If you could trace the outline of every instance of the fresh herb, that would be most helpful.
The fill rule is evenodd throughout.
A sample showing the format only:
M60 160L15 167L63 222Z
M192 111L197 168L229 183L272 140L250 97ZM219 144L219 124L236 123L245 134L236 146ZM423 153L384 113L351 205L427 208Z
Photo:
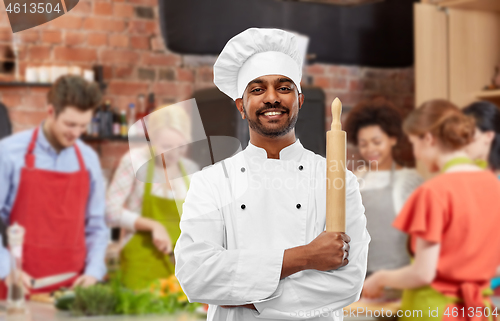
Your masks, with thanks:
M110 287L102 284L98 284L93 286L85 288L76 287L75 292L75 297L70 309L72 314L76 316L86 316L107 315L114 314L115 308L117 304L117 299L116 295Z
M113 315L111 314L124 315L169 314L181 311L194 312L198 306L202 306L198 303L189 303L177 280L174 276L154 282L149 288L141 291L133 291L122 286L119 275L111 278L107 284L99 284L85 288L76 288L73 295L62 295L56 299L56 308L63 310L68 308L73 316L80 316Z

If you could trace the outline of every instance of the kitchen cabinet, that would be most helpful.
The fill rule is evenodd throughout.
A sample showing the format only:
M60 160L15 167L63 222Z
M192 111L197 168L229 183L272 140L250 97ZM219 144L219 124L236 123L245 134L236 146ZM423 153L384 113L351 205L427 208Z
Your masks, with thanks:
M495 66L500 65L500 0L445 0L443 1L427 1L415 4L414 12L415 20L415 91L416 107L428 100L439 98L449 99L459 107L463 107L477 99L500 100L500 92L480 92L485 85L489 84L494 74Z

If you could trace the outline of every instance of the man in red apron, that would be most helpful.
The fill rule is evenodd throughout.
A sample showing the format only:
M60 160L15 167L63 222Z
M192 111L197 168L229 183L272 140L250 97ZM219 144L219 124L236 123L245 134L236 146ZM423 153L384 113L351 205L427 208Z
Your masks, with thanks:
M71 272L77 273L76 277L31 292L48 292L63 286L68 287L78 285L85 286L92 285L103 277L106 272L104 257L109 238L109 232L104 219L104 186L98 157L94 151L77 138L86 130L91 120L93 111L101 99L101 92L95 83L90 83L78 76L67 76L59 78L48 93L47 117L43 123L34 129L17 133L0 141L0 217L7 226L16 223L26 228L23 250L23 272L27 289L31 280ZM0 267L0 278L5 279L9 273L9 265L3 263ZM9 262L9 256L4 248L0 248L0 261ZM0 296L5 296L5 287L1 281Z

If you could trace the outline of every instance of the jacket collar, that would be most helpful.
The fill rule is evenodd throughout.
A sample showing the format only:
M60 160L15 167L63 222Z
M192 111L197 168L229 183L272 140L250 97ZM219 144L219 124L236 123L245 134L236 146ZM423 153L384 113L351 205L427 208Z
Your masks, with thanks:
M293 160L298 161L301 159L304 148L298 137L294 143L282 149L279 154L279 160ZM245 149L246 155L252 158L262 159L263 160L267 160L267 151L263 148L258 147L254 145L249 141L248 145Z

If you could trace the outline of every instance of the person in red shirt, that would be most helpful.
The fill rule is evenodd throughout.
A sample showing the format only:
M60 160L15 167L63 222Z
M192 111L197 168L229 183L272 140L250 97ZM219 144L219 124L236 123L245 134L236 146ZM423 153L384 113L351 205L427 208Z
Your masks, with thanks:
M500 256L494 254L500 250L500 234L497 229L500 224L500 209L498 202L500 183L494 173L480 168L468 156L465 149L474 136L475 126L474 119L464 114L453 104L444 100L434 100L425 103L410 114L402 127L412 143L415 157L431 171L441 173L420 186L409 198L393 225L409 235L409 248L414 260L411 264L396 270L384 270L376 272L366 280L362 295L366 298L375 298L380 296L384 287L404 289L401 311L408 312L400 320L452 320L492 320L492 314L498 314L489 301L489 281L495 274L500 262Z

